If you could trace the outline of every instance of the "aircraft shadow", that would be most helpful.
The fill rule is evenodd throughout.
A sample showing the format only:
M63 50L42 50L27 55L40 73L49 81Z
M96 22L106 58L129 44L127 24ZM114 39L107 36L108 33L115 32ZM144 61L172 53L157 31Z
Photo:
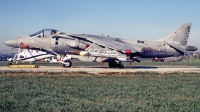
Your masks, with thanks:
M159 67L151 66L132 66L128 68L139 69L157 69Z
M126 66L122 69L158 69L158 67L152 66ZM112 69L107 66L104 67L103 65L103 67L99 66L88 66L82 67L80 66L75 68L99 68ZM114 69L121 69L119 68L111 68Z

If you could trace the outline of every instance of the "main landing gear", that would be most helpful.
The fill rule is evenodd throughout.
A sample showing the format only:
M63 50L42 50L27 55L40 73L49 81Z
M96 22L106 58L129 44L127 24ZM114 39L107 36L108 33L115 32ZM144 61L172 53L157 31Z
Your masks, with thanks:
M124 64L123 66L122 62L118 62L118 64L116 61L112 61L108 63L108 66L111 68L116 68L116 67L120 68L124 68Z

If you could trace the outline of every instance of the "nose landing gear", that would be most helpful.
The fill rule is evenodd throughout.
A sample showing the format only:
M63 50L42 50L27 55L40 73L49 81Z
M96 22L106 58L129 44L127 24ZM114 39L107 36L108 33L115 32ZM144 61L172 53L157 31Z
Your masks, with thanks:
M72 62L70 60L66 60L62 63L63 65L63 67L71 67L72 66Z

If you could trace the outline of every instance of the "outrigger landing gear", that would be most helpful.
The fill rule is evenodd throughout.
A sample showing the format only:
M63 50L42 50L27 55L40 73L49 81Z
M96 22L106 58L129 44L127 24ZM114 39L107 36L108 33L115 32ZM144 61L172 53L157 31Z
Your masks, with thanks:
M120 68L124 68L124 66L121 61L117 63L116 61L112 61L108 63L108 66L111 68L116 68L116 67Z

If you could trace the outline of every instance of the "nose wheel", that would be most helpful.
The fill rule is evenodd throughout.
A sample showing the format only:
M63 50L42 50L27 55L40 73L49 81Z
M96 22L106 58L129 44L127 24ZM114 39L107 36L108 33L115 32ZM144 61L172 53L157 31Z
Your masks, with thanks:
M63 62L63 67L71 67L72 66L72 62L69 60L67 60Z

